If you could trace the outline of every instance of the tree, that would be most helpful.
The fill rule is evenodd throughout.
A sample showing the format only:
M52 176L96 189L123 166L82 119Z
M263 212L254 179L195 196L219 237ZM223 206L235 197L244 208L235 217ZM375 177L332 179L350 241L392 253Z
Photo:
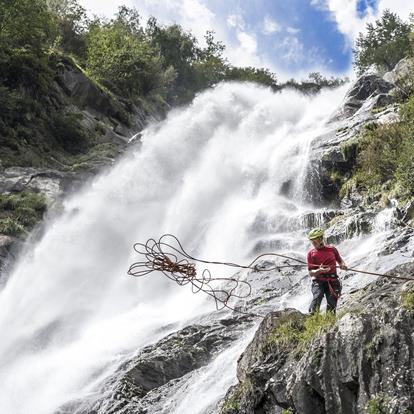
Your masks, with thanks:
M355 48L353 51L355 60L354 65L360 76L366 69L372 65L376 66L379 70L392 70L397 63L408 54L410 47L410 24L404 22L395 14L388 10L385 10L381 18L376 20L374 24L370 23L366 26L367 30L366 34L360 33L357 39Z
M164 68L172 67L175 71L176 75L173 87L170 92L169 97L169 101L177 103L183 103L189 100L194 96L193 89L196 79L195 69L193 65L199 55L200 50L197 45L197 41L193 35L184 31L180 25L174 24L170 26L159 25L156 19L153 17L148 20L146 30L146 34L152 46L158 49L162 59Z
M162 61L157 50L153 48L147 40L139 37L126 26L123 21L116 19L108 23L103 23L99 20L94 22L91 26L88 34L87 67L88 72L99 81L103 82L116 91L132 98L149 94L152 90L160 87L160 82L170 81L170 77L166 77L162 65Z
M57 34L56 20L49 10L46 0L0 0L0 48L9 50L19 48L30 49L32 53L42 54L44 50L51 46Z
M226 70L225 80L246 81L254 82L270 87L274 90L279 90L276 75L267 69L250 67L229 67L227 71Z
M77 0L48 0L49 8L56 17L59 30L59 45L62 50L67 53L72 53L84 59L86 52L86 43L85 39L89 21L86 14L86 10L79 4Z

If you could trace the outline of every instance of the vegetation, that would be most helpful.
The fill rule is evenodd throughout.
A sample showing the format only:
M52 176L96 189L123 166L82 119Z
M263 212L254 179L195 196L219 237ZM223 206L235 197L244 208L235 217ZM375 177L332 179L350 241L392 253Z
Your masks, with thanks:
M13 236L22 236L29 230L33 228L36 223L43 217L47 207L47 200L43 195L29 191L25 191L17 194L0 194L0 233Z
M407 310L413 312L414 310L414 289L410 289L408 290L403 292L401 296L402 302L402 307Z
M390 414L390 410L387 407L388 404L390 399L389 397L381 394L378 395L370 399L365 409L366 410L366 414Z
M325 314L318 313L305 317L294 315L287 315L278 327L269 336L268 343L271 347L274 343L280 347L294 350L298 355L306 351L307 347L316 336L329 330L334 324L336 320L336 316L332 312L328 312Z
M400 122L382 125L371 124L367 126L357 140L353 141L343 149L345 157L356 157L356 164L353 170L352 179L344 184L342 188L342 196L351 181L360 189L368 193L376 193L385 188L396 193L402 199L409 199L414 193L414 141L413 137L414 123L414 94L400 107Z
M367 24L367 30L366 34L360 33L356 41L356 46L354 50L355 60L354 64L358 74L362 74L366 69L373 65L381 70L391 71L398 62L410 52L410 38L411 28L409 23L405 23L395 14L386 9L381 18L372 23Z
M241 400L243 399L249 401L248 395L252 393L253 389L253 385L250 379L245 379L245 380L236 385L233 389L231 394L226 400L221 410L221 414L235 414L240 412L241 406Z

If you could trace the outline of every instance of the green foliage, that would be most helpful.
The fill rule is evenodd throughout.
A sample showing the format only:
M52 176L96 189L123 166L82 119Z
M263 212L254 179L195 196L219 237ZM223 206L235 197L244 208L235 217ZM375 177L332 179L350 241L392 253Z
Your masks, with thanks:
M42 219L47 207L47 202L44 196L34 192L27 191L15 194L0 194L0 233L13 236L19 236L24 234L34 226L38 222Z
M260 69L252 67L229 67L225 73L224 80L245 81L254 82L270 87L274 90L278 90L279 88L277 83L277 79L275 74L271 72L267 69Z
M108 23L97 21L93 23L88 33L87 66L88 72L99 81L125 96L132 98L140 95L144 96L148 94L162 82L166 82L165 75L162 70L161 59L157 50L143 37L135 33L135 24L132 28L119 17Z
M89 23L85 9L79 4L77 0L48 0L49 8L54 15L55 16L58 28L58 35L56 44L63 52L73 54L84 60L86 57L86 34Z
M279 86L279 89L288 88L294 89L299 91L305 94L314 94L319 92L323 88L335 88L340 86L347 82L348 82L348 78L336 78L332 77L328 79L318 72L313 72L308 75L308 79L303 80L298 82L294 79L289 80Z
M48 8L46 0L0 0L0 49L14 49L25 48L36 54L40 54L52 45L57 34L57 28L56 21Z
M269 345L275 344L284 348L293 350L298 354L305 352L307 347L317 335L328 331L336 322L336 316L331 312L327 312L326 314L316 313L305 318L295 315L290 315L286 317L286 320L282 321L278 327L270 334L268 341Z
M366 69L372 65L384 70L392 70L398 61L407 55L410 50L410 24L404 22L395 14L386 9L381 18L372 23L368 23L366 34L360 33L356 41L356 46L354 50L354 54L355 60L354 65L359 75L362 74Z
M367 126L359 138L357 142L358 153L356 167L353 175L353 179L357 186L366 191L378 191L383 185L388 183L390 188L394 187L398 187L402 198L410 198L414 192L414 140L413 136L414 124L414 95L404 104L403 104L400 111L401 121L396 123L378 126L374 124Z
M73 113L67 112L65 113L55 113L51 118L51 122L50 127L52 135L59 145L67 152L71 154L77 154L85 151L89 148L91 143L87 133L80 123L80 115Z
M407 310L413 312L414 310L414 291L413 289L409 289L411 290L404 291L401 296L402 303L402 307Z
M390 410L387 407L388 401L389 403L390 398L382 394L380 394L376 396L370 399L370 400L365 408L365 410L366 414L390 414Z
M0 67L4 68L0 75L0 81L3 86L10 88L17 89L22 87L31 92L32 96L42 97L47 93L54 74L49 65L48 56L44 54L36 54L30 49L21 48L12 50L0 50Z
M25 231L24 226L14 219L9 217L8 217L4 219L0 219L0 234L3 234L11 236L19 236L26 232Z

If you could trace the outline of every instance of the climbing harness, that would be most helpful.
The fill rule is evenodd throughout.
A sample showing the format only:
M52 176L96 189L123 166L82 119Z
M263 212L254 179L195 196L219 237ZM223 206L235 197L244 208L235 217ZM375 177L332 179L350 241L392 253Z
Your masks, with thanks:
M174 281L181 286L190 284L194 293L203 292L213 297L217 311L226 308L244 314L253 315L231 307L228 303L231 298L245 299L250 296L252 289L251 284L236 277L221 277L213 278L210 272L206 267L201 274L197 273L195 262L206 264L219 265L241 269L248 269L258 272L278 271L282 268L302 268L308 266L307 262L296 258L274 253L265 253L258 256L248 265L241 265L236 263L204 260L191 256L183 247L177 237L171 234L163 234L158 241L152 238L145 243L137 243L133 246L135 251L146 259L133 263L128 270L128 274L135 277L141 277L156 271L160 271L168 278ZM358 269L348 268L347 270L381 277L405 280L414 280L414 278L363 271ZM261 258L272 256L283 260L282 264L276 264L272 267L259 267L258 262ZM339 279L333 278L325 278L328 282L330 291L335 297L339 297L334 290L330 282ZM222 282L219 288L213 286L213 282Z

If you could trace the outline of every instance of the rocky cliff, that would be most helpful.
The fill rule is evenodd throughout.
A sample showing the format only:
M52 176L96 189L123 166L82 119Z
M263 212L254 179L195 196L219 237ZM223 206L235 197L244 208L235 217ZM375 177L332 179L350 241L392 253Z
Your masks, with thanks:
M12 263L24 240L32 229L40 223L45 213L59 209L59 201L111 163L123 152L132 138L137 137L139 133L148 122L162 117L165 109L149 102L135 103L115 95L89 77L71 58L56 54L49 57L50 82L39 98L30 88L16 92L18 107L14 109L13 116L9 119L4 112L0 122L0 274ZM43 207L35 206L32 201L42 201Z
M336 318L327 316L309 317L293 309L269 313L261 323L253 340L239 359L237 373L239 383L230 390L222 405L221 414L252 413L348 414L357 413L409 413L414 411L414 398L413 375L414 370L413 343L414 282L406 282L393 279L381 279L349 295ZM411 277L414 273L414 262L394 268L390 274Z

